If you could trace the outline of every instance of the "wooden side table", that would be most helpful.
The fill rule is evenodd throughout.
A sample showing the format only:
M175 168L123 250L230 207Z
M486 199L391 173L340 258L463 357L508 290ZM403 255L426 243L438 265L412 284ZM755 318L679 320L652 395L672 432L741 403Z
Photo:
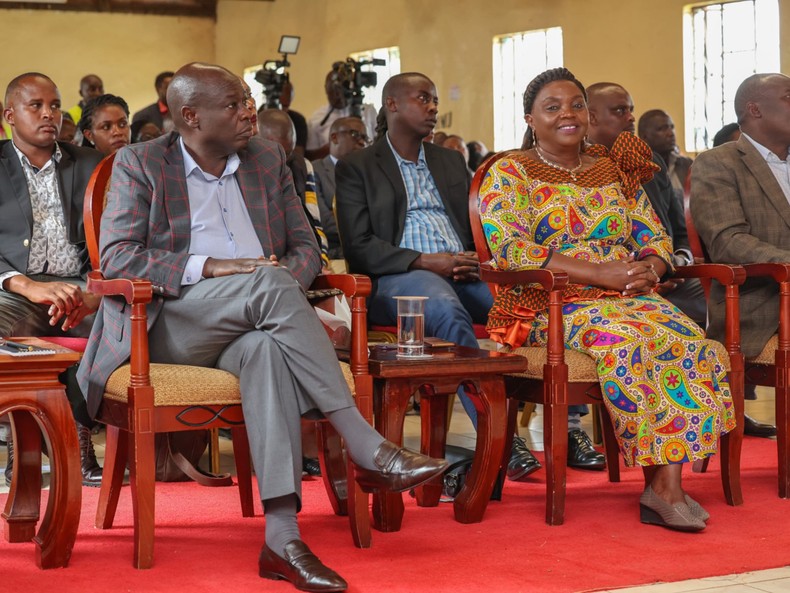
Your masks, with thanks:
M6 541L13 543L32 541L36 544L36 563L42 569L67 566L76 537L80 515L82 487L78 441L75 422L65 394L65 388L58 380L58 375L80 360L80 354L35 338L13 338L18 342L55 349L56 354L18 357L0 353L0 415L11 412L15 457L13 479L2 517L5 521L4 532ZM51 469L50 491L46 511L37 535L41 494L41 444L40 431L44 435L49 454Z
M506 440L506 399L503 374L521 372L527 368L527 360L522 356L458 346L426 349L432 358L410 360L397 357L396 349L391 345L372 348L368 364L374 380L374 408L375 426L384 437L397 444L402 444L405 413L410 396L419 389L421 396L421 452L436 457L443 457L446 440L447 407L448 397L463 384L478 413L477 441L472 467L462 490L454 501L455 519L463 523L481 522L502 463ZM373 505L374 526L381 531L398 531L401 526L404 507L401 493L381 493L374 494ZM417 489L417 502L422 506L437 506L442 490L442 479L438 478Z

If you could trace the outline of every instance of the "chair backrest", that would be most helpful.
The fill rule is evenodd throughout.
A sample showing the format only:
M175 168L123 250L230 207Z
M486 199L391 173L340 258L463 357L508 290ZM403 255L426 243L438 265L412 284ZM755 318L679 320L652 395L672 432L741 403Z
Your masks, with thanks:
M710 263L709 255L703 242L696 229L691 213L690 207L691 185L691 172L689 169L684 185L684 191L683 200L688 239L693 257L702 259L706 263ZM700 281L704 289L706 301L709 297L711 282L710 278L701 278Z
M497 153L489 157L479 166L474 175L470 186L468 206L470 224L474 240L475 247L480 263L486 263L491 262L493 256L487 241L480 218L479 207L480 190L484 179L491 166L499 159L519 152L511 150ZM488 283L493 295L497 292L494 284Z
M90 178L85 194L83 212L86 241L93 270L100 270L99 238L100 234L100 221L106 201L106 197L115 157L115 152L105 158L97 165Z

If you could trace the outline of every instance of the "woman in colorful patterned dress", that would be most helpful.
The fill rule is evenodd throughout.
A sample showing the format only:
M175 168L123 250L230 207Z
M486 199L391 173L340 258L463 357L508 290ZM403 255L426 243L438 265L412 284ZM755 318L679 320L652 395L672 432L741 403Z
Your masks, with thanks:
M652 209L640 183L650 179L657 168L651 161L650 148L630 133L621 134L609 152L603 147L585 145L588 117L584 87L567 69L559 68L544 72L529 84L524 94L525 120L529 126L526 150L500 158L490 168L481 186L479 207L484 230L497 268L513 270L543 267L567 271L570 281L564 295L564 330L566 347L594 357L606 406L611 417L626 465L643 467L646 487L640 499L640 520L684 531L702 531L709 514L681 488L682 464L707 457L715 452L719 435L734 428L734 411L725 372L699 327L654 291L661 278L672 272L672 244ZM546 345L547 294L529 285L505 287L496 297L487 325L494 340L511 346Z

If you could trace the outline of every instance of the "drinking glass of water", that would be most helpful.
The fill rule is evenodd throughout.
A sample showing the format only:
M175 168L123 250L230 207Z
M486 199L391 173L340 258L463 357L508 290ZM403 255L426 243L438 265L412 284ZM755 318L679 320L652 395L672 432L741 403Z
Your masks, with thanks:
M402 297L394 297L397 301L397 307L398 357L409 358L424 357L424 304L428 297L416 296L404 296Z

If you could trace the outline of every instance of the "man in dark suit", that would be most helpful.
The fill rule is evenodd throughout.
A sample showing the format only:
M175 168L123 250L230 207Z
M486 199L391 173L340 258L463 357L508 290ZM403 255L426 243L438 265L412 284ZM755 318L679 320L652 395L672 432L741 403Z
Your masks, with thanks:
M604 82L591 85L587 90L590 122L588 132L588 141L611 148L618 135L623 132L634 132L633 100L625 88L615 83ZM668 176L666 162L653 150L653 160L661 169L643 187L658 217L673 241L673 255L675 267L693 263L686 225L684 206L681 198L674 190ZM707 307L704 289L698 279L670 279L660 285L660 293L703 328L707 326ZM776 435L776 428L769 424L761 423L746 414L744 428L745 434L762 437L770 437Z
M167 89L174 75L172 71L166 71L158 74L155 79L155 87L158 98L157 102L150 105L135 113L132 120L132 124L139 122L147 122L155 124L159 129L166 133L172 131L174 128L173 120L167 102Z
M369 146L371 140L368 136L365 125L360 118L353 117L344 117L334 121L330 127L329 146L329 155L323 158L312 161L316 177L322 226L328 239L330 260L344 259L334 211L334 201L336 192L335 169L337 162L346 155Z
M423 73L405 73L391 77L385 85L382 93L387 132L371 147L349 154L336 165L336 201L339 231L344 254L351 271L370 275L375 286L369 304L369 318L373 324L395 325L397 314L395 296L425 296L425 333L468 347L478 347L472 323L485 323L493 300L487 285L479 281L477 256L474 248L468 212L469 172L461 154L422 141L436 126L438 99L435 86ZM541 467L521 440L517 439L508 475L512 479L522 479ZM458 395L472 421L476 424L476 410L460 388Z
M13 129L13 140L0 141L0 300L0 336L28 335L45 336L62 335L87 336L99 298L84 292L83 274L89 265L85 243L82 210L84 192L91 174L102 156L96 151L56 141L62 123L61 100L57 87L46 75L27 72L10 81L6 92L4 116ZM99 486L102 472L93 455L89 429L81 424L91 424L84 407L82 396L73 383L68 391L78 424L83 455L82 471L85 484ZM9 437L9 462L6 467L6 481L10 480L13 464L13 447Z
M159 362L217 367L239 375L246 426L266 517L265 543L258 562L261 577L290 580L298 589L313 591L343 591L347 583L334 572L322 564L301 540L296 518L301 498L301 460L300 417L319 410L342 435L355 465L355 478L364 488L406 490L442 472L447 463L409 452L384 440L359 414L341 372L329 339L303 292L320 270L319 249L293 184L280 146L254 136L240 79L222 67L196 63L183 66L174 76L167 95L178 132L119 151L101 225L102 270L107 277L143 277L152 280L155 296L148 308L151 360ZM93 413L99 408L107 377L128 359L130 346L124 335L129 329L123 301L107 298L102 303L78 375Z

